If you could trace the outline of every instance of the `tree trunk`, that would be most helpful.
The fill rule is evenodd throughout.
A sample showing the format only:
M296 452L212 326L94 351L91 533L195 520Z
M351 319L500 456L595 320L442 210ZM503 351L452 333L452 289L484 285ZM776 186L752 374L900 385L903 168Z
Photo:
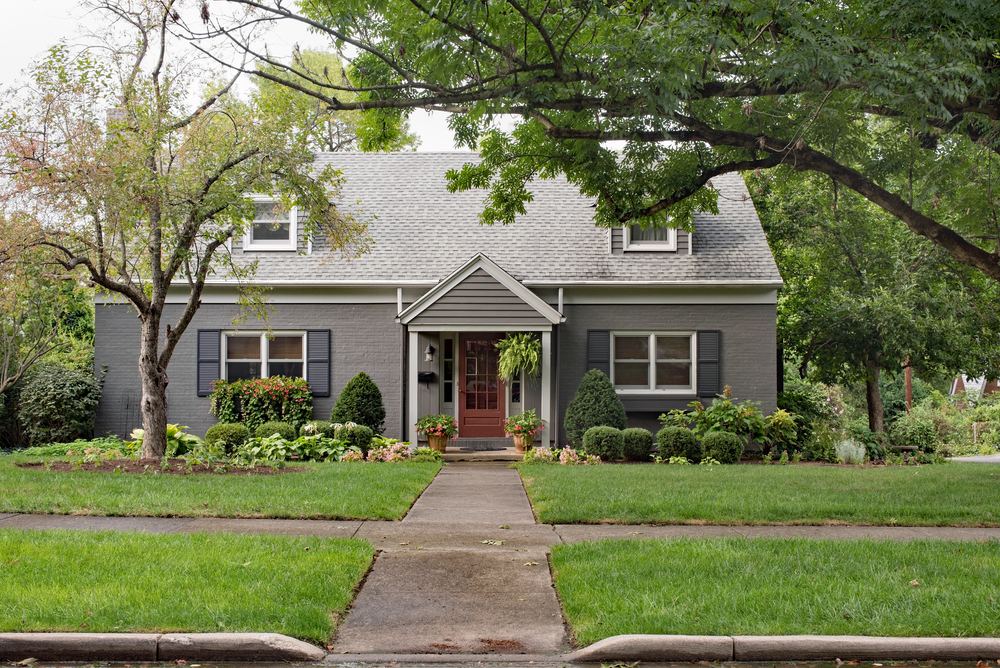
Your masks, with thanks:
M869 428L874 432L884 432L884 409L879 384L880 374L881 370L877 361L869 360L866 364L866 394Z
M161 459L166 453L166 437L167 415L166 390L168 381L166 371L160 367L158 360L159 318L153 314L142 319L139 365L139 371L142 390L141 411L144 434L141 455L142 459Z

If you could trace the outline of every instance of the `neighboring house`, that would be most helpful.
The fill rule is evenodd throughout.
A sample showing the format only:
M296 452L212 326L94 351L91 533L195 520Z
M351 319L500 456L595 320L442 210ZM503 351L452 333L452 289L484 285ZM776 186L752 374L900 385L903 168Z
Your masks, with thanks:
M549 426L544 439L563 442L562 417L585 371L594 367L610 374L633 424L655 428L658 414L698 398L710 400L729 384L737 398L758 401L766 411L775 408L777 378L775 307L781 279L745 185L737 174L716 177L719 214L698 214L695 232L595 227L592 203L563 179L534 182L526 214L510 226L482 226L478 221L485 192L448 192L444 173L477 157L467 153L335 154L318 155L318 163L338 166L346 178L340 203L370 220L371 251L352 260L330 251L322 238L305 241L294 211L277 219L270 204L260 202L258 223L231 248L235 261L257 261L256 282L270 287L268 323L251 320L233 324L240 312L234 283L221 278L209 281L201 307L172 358L168 393L169 419L202 433L213 423L208 396L216 379L303 374L315 392L315 417L327 419L340 388L359 371L368 372L381 388L387 413L385 432L391 436L415 440L414 422L419 415L441 412L457 415L462 438L502 438L504 417L534 407ZM139 424L137 363L138 321L128 304L100 303L96 314L96 365L107 369L97 431L126 433ZM542 341L543 361L541 376L504 384L497 379L495 341L507 332L535 331ZM180 285L164 320L174 320L185 296Z
M989 395L1000 391L1000 383L995 379L987 379L984 377L975 378L963 375L954 377L950 391L950 396L963 395L973 398L979 399Z

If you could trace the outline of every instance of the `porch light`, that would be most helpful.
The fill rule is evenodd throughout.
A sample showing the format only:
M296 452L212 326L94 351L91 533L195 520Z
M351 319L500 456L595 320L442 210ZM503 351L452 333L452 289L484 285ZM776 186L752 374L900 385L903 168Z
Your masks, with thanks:
M429 344L424 351L424 362L433 362L436 350L435 346Z

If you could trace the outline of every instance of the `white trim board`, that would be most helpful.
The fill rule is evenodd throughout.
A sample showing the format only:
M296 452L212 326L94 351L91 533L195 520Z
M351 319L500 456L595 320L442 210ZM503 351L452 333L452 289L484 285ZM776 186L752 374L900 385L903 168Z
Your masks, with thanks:
M407 325L407 330L411 332L502 332L531 331L546 332L552 330L552 325L513 325L509 324L501 325L465 325L446 323L439 324L413 325Z

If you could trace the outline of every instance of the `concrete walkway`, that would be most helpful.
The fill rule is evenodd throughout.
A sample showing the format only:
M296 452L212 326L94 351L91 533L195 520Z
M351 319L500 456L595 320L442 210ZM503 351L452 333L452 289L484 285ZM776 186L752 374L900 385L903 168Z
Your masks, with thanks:
M949 458L950 461L961 462L977 463L1000 464L1000 454L995 454L991 455L975 455Z
M350 654L517 653L556 654L568 648L561 613L548 570L547 549L555 537L549 528L537 527L517 472L503 465L485 464L453 464L445 467L411 509L406 518L375 543L385 545L333 643L333 652ZM389 547L391 534L396 532L396 546Z

